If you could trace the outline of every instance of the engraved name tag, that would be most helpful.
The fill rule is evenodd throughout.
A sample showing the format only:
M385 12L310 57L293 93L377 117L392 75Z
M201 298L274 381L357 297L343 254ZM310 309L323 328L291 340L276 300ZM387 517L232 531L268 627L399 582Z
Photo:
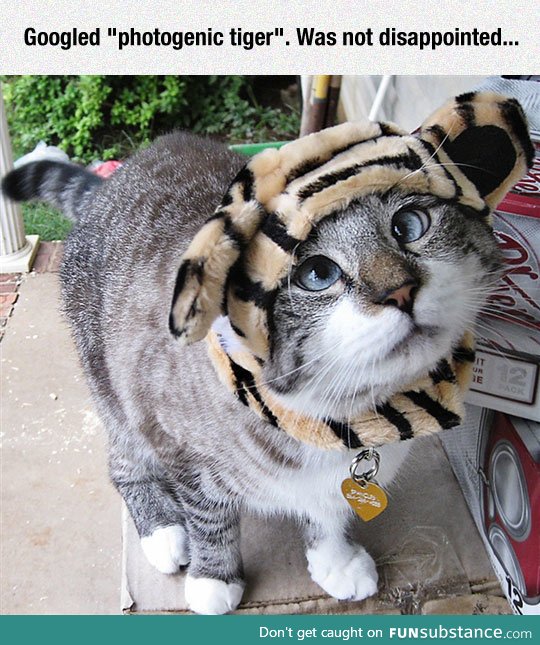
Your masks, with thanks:
M341 488L343 495L353 509L361 519L367 522L378 516L386 509L388 502L387 496L384 490L379 486L373 482L369 482L363 487L356 483L352 479L348 478L343 481Z

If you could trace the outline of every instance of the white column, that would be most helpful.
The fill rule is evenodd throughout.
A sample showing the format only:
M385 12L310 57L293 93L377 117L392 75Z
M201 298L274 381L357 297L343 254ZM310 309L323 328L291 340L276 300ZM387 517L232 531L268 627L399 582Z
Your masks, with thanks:
M38 235L25 236L24 227L20 206L9 200L0 192L0 273L25 272L30 271L39 241ZM13 166L11 147L2 93L0 84L0 177L4 176Z

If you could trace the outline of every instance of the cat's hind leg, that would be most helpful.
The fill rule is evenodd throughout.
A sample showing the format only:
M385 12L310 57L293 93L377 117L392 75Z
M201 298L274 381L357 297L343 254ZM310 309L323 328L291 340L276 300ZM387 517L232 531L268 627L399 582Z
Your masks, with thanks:
M306 553L308 564L308 570L313 580L332 597L342 600L362 600L377 593L378 576L374 560L361 545L355 543L348 538L346 529L348 522L346 516L338 516L331 522L320 523L311 520L305 529Z

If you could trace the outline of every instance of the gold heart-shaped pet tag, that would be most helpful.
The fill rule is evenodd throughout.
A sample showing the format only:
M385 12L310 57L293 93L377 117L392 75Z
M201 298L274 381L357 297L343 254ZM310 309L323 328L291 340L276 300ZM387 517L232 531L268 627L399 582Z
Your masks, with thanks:
M362 520L367 522L373 519L383 512L386 508L388 503L388 499L384 490L379 486L372 482L367 482L363 487L350 478L342 482L341 490L345 498L353 509Z

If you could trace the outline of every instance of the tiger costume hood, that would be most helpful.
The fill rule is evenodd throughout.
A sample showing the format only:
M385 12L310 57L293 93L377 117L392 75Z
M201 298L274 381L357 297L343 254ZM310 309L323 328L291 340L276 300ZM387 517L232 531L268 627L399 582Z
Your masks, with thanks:
M517 101L491 93L468 93L451 100L427 119L416 134L410 135L393 124L364 121L341 124L284 145L279 149L268 149L254 156L236 176L218 207L192 241L182 259L175 286L169 321L171 333L185 345L208 336L210 353L221 380L247 405L253 408L262 418L302 441L326 448L372 446L426 434L461 423L463 397L469 382L474 355L472 334L466 333L461 344L434 371L382 405L350 422L314 419L285 409L261 381L262 364L268 358L272 340L269 322L275 295L290 271L295 249L322 219L347 207L353 200L370 193L383 193L396 186L404 193L431 194L466 208L469 216L489 220L492 211L532 163L533 153L525 117ZM227 353L211 325L220 316L227 316L241 350Z

